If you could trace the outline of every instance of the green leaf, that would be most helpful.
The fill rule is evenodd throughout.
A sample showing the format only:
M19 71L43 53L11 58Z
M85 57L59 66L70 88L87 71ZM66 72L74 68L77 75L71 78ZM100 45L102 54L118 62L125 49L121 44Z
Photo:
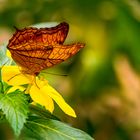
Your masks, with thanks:
M34 105L30 104L29 109L30 109L30 113L31 115L35 115L45 119L48 118L50 119L61 120L55 116L47 110L46 109L39 105Z
M31 116L25 125L24 129L23 129L21 137L18 139L23 140L94 140L89 135L82 131L75 128L70 127L70 126L63 123L59 121L51 119L42 119L36 116Z
M8 64L8 60L10 59L6 56L6 49L7 51L6 47L6 43L5 45L1 45L0 48L0 66L3 66L4 64Z
M2 80L2 76L1 71L2 68L0 68L0 93L4 93L4 88Z
M1 108L3 112L6 116L6 118L9 122L14 131L14 132L17 137L20 133L21 129L22 129L25 122L26 122L28 110L28 105L26 97L23 93L17 90L16 91L8 94L3 94L3 96L0 96L0 110Z

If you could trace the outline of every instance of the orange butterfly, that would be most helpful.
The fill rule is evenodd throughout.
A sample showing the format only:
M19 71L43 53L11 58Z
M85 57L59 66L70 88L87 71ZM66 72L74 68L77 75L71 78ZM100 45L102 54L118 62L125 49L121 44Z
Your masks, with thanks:
M47 28L39 28L41 29L31 27L22 29L23 30L16 29L16 31L12 38L9 41L9 43L7 47L10 51L12 57L17 64L22 67L22 72L28 74L35 75L39 75L40 71L46 69L62 62L74 55L82 48L84 47L84 43L77 43L69 45L63 45L64 42L68 33L69 27L68 23L62 22L64 23L61 23L55 27Z

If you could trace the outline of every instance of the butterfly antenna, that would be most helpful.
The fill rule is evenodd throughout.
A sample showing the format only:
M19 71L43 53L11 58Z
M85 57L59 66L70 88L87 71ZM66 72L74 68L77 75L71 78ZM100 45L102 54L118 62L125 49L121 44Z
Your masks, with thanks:
M21 74L22 73L19 73L13 76L9 79L7 80L9 81L13 79L15 77Z
M9 60L8 60L2 65L1 70L6 64L6 62L7 64Z
M35 77L35 81L34 81L37 88L40 89L40 88L37 84L36 79Z
M66 74L60 74L47 72L41 72L44 73L53 75L62 76L69 76Z

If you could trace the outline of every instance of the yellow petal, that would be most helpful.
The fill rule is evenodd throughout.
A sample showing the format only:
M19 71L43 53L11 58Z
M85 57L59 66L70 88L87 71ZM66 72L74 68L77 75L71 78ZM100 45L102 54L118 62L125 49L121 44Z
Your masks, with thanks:
M11 87L8 91L8 93L12 92L18 89L21 91L24 91L26 89L24 87L20 86L15 86Z
M31 76L23 75L20 71L18 66L3 66L2 69L2 77L4 81L10 85L21 85L31 83Z
M33 101L43 106L46 106L44 107L52 113L54 109L54 104L52 99L47 95L47 91L45 92L41 92L41 90L34 84L33 84L30 89L30 95ZM37 85L40 87L39 85L41 84Z
M47 84L39 90L41 90L41 93L45 93L43 94L47 93L48 96L54 100L65 113L73 117L76 117L75 111L68 105L59 93L48 84Z
M9 50L8 51L7 49L6 54L10 59L12 59L11 54Z

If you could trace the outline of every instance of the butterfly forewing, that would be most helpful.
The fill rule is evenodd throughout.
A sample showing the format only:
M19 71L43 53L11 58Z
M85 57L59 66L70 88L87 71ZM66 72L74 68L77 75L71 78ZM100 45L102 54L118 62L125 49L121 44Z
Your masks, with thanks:
M39 29L35 28L29 27L31 28L25 28L21 30L17 29L16 28L16 32L12 35L14 36L9 40L9 44L8 44L7 48L12 49L23 49L23 45L26 44L32 40L33 40L33 38L36 31L37 33L37 30Z
M69 25L67 23L63 22L64 23L60 23L58 26L50 28L42 28L37 31L36 36L42 35L41 36L42 42L45 44L49 45L62 44L65 40L67 36L69 28Z
M22 30L17 29L15 34L13 36L9 41L8 48L11 49L15 49L24 50L22 49L29 50L33 48L33 47L37 49L38 48L44 48L45 46L58 44L62 44L64 42L67 35L68 34L69 26L67 23L63 22L64 23L61 23L55 27L47 28L41 28L39 29L31 27L22 29Z
M53 66L62 62L74 55L82 48L84 47L84 44L80 43L76 43L71 45L63 45L63 41L64 42L68 32L69 27L67 23L63 22L64 23L61 23L55 27L47 28L39 28L41 29L33 28L31 27L20 30L17 29L15 34L13 36L9 41L7 48L10 50L12 58L14 59L17 64L23 68L24 72L32 75L36 75L40 73L40 71Z
M77 53L80 49L84 47L84 44L80 43L75 43L77 44L65 45L57 45L53 47L53 51L51 53L48 57L48 59L62 59L63 61L69 58Z

